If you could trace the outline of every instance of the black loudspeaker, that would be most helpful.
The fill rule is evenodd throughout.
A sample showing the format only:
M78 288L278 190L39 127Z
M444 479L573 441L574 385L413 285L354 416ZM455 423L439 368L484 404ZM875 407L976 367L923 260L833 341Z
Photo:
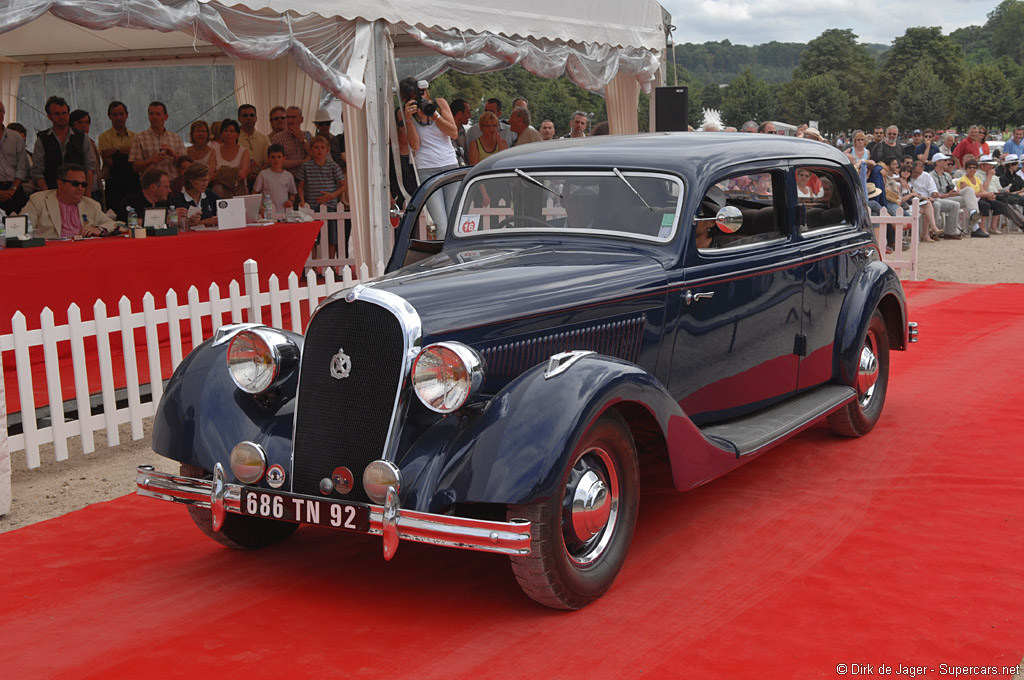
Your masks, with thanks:
M655 94L655 131L687 131L688 91L688 87L657 87Z

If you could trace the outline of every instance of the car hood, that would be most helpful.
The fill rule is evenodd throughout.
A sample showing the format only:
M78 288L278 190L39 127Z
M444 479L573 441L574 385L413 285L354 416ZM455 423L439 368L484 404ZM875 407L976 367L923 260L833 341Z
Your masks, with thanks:
M662 305L666 275L663 266L650 255L638 250L568 246L535 245L523 247L507 247L446 249L437 255L392 273L373 283L374 287L392 292L411 303L419 314L426 335L477 327L512 318L537 318L557 311L591 309L604 303L630 300L634 308L638 300L649 299L650 304Z

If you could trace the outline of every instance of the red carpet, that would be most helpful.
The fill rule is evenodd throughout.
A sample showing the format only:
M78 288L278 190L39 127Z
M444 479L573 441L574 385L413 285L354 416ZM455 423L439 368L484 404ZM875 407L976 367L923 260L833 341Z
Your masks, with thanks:
M13 678L535 678L836 678L839 663L867 667L929 666L923 677L952 677L955 666L997 666L996 678L1024 657L1024 560L1022 554L1024 459L1021 454L1023 379L1016 357L1024 334L1024 285L975 286L926 282L908 285L913 320L921 323L921 341L907 353L895 353L890 390L883 419L872 434L847 441L818 426L724 478L685 495L673 491L666 468L644 470L640 522L629 558L613 589L595 604L575 614L545 610L519 593L506 558L402 543L392 563L382 561L380 540L304 527L290 542L264 551L241 553L221 548L199 534L180 507L130 496L0 536L3 603L0 607L0 677Z

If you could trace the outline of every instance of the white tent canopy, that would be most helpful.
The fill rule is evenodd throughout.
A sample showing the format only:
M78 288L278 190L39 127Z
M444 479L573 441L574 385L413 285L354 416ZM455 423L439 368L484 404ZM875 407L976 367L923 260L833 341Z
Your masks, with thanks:
M342 4L308 0L252 0L232 6L196 0L0 0L0 99L6 104L9 119L16 119L18 78L22 74L137 65L182 64L193 60L209 63L229 58L235 63L238 100L266 111L272 103L284 102L315 110L322 86L344 103L352 200L359 251L370 265L385 258L391 242L387 225L386 150L391 91L390 60L407 52L438 53L447 58L432 74L451 68L477 73L518 64L543 77L557 77L563 73L586 89L605 92L613 132L635 131L636 94L657 79L671 17L653 0L624 3L619 0L594 0L583 7L540 0L520 0L512 6L445 0L348 0Z

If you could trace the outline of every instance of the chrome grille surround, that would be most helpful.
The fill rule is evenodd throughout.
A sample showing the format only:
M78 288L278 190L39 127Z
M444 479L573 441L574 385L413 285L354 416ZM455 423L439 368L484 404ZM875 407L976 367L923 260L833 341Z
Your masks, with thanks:
M313 484L318 476L329 476L335 465L351 465L354 456L356 487L344 498L358 502L369 502L360 484L364 466L377 459L394 460L401 422L407 407L406 382L422 343L422 325L418 313L406 300L395 294L364 285L334 294L321 304L310 319L300 365L293 428L293 441L289 487L295 493L315 496L321 494ZM339 390L358 388L359 382L354 376L340 381L329 377L329 365L322 366L324 353L334 354L342 340L324 340L322 326L328 330L340 321L322 316L333 312L342 316L350 311L344 308L351 304L375 306L383 316L378 319L397 325L397 337L389 330L380 330L397 351L389 352L384 360L366 365L357 353L351 357L353 375L358 371L370 371L372 375L362 378L368 381L376 371L388 392L373 395L381 406L379 415L388 420L370 428L370 439L382 440L382 444L348 446L346 442L333 440L318 429L317 421L310 422L311 414L320 408L320 417L324 417L324 409L364 397L361 393L342 395ZM346 414L331 411L328 418L344 418ZM385 400L390 408L390 413L383 413ZM345 425L351 436L354 425ZM325 388L325 381L336 384ZM360 449L350 455L349 449Z

